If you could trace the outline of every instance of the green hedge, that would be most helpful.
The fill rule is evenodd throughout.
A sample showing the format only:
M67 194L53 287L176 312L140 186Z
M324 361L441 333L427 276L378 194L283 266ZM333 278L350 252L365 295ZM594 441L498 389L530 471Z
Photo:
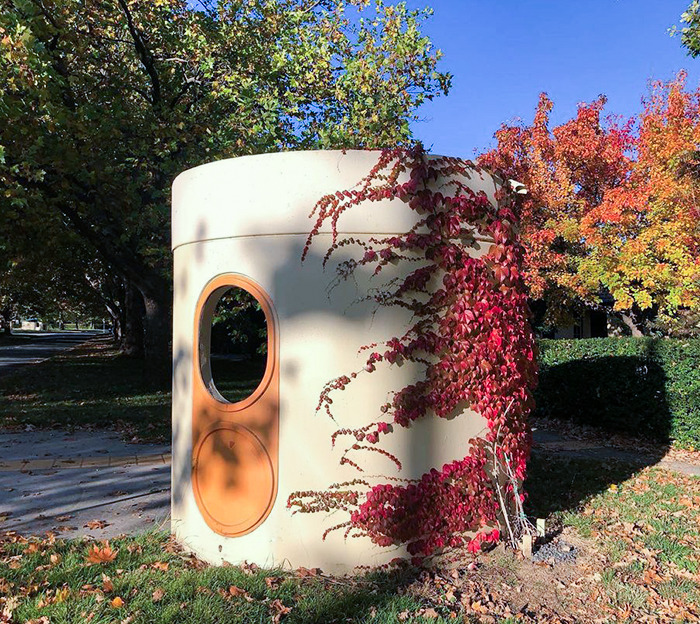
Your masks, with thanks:
M568 340L539 340L540 384L536 392L537 413L543 416L573 420L577 422L653 438L664 442L673 441L678 445L700 447L700 339L644 338L603 338Z

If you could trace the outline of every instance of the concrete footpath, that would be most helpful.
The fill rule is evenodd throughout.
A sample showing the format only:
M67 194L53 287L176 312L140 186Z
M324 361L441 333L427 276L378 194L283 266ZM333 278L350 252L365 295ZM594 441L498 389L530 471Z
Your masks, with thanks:
M636 449L631 444L624 448L616 447L594 438L588 439L574 439L551 429L538 428L533 431L533 454L553 455L561 458L580 459L595 461L614 461L626 463L642 468L647 466L651 466L691 476L700 476L700 464L696 453L686 453L685 459L680 453L668 448L661 447L653 451L648 448Z
M170 504L170 445L126 444L117 433L99 430L70 433L57 430L37 431L0 432L0 532L14 530L26 535L42 535L49 530L64 538L90 536L96 539L108 539L120 534L130 534L156 528L168 528ZM640 466L656 466L690 475L700 475L700 461L683 460L667 450L651 453L648 449L620 448L610 447L599 435L584 439L567 436L563 432L539 427L535 429L533 453L599 461L620 461Z
M81 431L72 433L52 431L0 432L0 532L14 530L26 535L40 535L53 530L58 536L67 538L88 535L97 539L107 539L117 535L167 526L169 519L170 493L170 450L168 445L136 445L124 443L116 433L101 431Z

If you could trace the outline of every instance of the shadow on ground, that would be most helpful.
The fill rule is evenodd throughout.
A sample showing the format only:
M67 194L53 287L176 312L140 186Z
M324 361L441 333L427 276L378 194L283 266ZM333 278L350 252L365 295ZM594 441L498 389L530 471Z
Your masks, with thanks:
M575 510L591 497L629 478L644 467L657 464L669 450L672 428L672 415L666 395L667 380L663 369L655 359L654 353L636 356L619 356L581 357L552 365L541 363L539 386L536 391L537 415L550 419L550 431L535 432L536 442L530 462L526 489L529 493L526 511L534 516L545 517L553 513ZM557 439L566 438L572 422L600 428L598 444L569 438L568 443L558 444ZM632 436L639 440L639 446L628 445L622 450L609 447L606 439L616 434Z
M0 379L0 428L23 428L27 425L43 428L59 427L67 430L86 427L118 430L146 441L162 442L170 440L170 392L150 389L146 382L146 365L144 361L120 355L113 346L110 338L103 337L39 364L23 367Z

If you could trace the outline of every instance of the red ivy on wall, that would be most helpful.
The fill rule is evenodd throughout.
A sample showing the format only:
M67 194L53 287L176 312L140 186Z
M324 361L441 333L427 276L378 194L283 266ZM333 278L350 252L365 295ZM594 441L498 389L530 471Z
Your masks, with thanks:
M377 415L378 420L355 429L342 429L333 433L333 444L343 435L352 440L340 461L363 470L348 454L361 450L383 453L398 464L398 459L381 448L381 439L397 426L409 427L414 420L427 417L448 417L468 406L487 420L489 432L484 439L465 440L465 458L428 471L419 480L372 485L362 478L329 487L326 491L293 493L287 505L300 512L347 511L348 519L326 531L344 528L346 535L365 535L378 545L406 544L409 552L419 559L448 547L466 546L474 552L485 542L498 540L499 505L489 469L494 447L500 460L506 459L519 480L524 478L531 442L526 417L532 406L531 392L536 380L535 348L521 272L522 250L518 241L516 199L508 189L499 190L495 207L483 192L476 193L466 185L466 179L480 172L473 163L456 158L430 157L419 147L384 150L375 166L358 187L321 198L315 208L316 222L304 249L304 258L323 224L330 221L334 239L324 258L324 265L339 247L355 246L359 256L338 266L339 279L347 278L359 267L369 267L377 275L389 263L412 263L406 277L368 295L384 306L400 306L411 311L414 319L403 335L391 337L383 344L363 347L368 354L364 368L328 382L321 393L317 409L332 415L333 395L378 366L405 360L422 364L424 377L394 394ZM338 237L338 217L354 206L388 199L402 199L420 218L406 234L366 240ZM478 237L493 240L488 251L478 259L472 255Z

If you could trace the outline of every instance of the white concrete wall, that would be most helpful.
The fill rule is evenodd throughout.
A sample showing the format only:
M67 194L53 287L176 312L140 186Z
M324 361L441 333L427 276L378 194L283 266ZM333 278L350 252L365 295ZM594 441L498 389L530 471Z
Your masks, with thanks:
M338 465L347 437L331 448L330 436L338 427L351 428L380 420L379 407L393 390L398 390L417 378L413 365L391 366L358 377L347 391L333 395L337 424L315 409L321 389L328 380L361 368L367 356L357 354L359 346L400 334L410 320L403 310L374 308L374 304L356 302L366 285L376 283L363 274L328 293L327 289L334 276L333 264L323 271L320 260L332 241L328 233L317 237L308 260L301 264L302 247L313 222L308 216L316 200L325 193L355 185L377 161L377 152L306 152L242 158L214 163L183 173L174 183L173 210L174 275L174 339L172 528L179 540L207 561L240 563L245 560L265 566L283 565L316 567L335 572L350 571L355 565L376 565L404 555L403 549L376 548L368 539L343 539L342 532L332 533L325 542L320 539L325 529L346 519L338 514L292 514L285 505L292 491L325 489L328 485L361 476L351 467ZM278 495L271 513L258 529L243 537L223 538L207 526L197 508L191 487L192 421L192 357L196 303L206 283L218 274L236 272L254 279L270 295L279 319L280 363L280 442ZM415 478L432 468L466 456L468 440L484 431L485 421L471 413L450 420L428 418L406 430L399 428L383 438L384 447L397 455L404 465L400 473L388 459L367 451L351 457L366 467L366 474ZM340 231L347 233L401 233L412 225L416 214L399 201L355 208L340 220ZM479 179L479 184L493 189L493 181ZM335 262L351 256L338 253Z

